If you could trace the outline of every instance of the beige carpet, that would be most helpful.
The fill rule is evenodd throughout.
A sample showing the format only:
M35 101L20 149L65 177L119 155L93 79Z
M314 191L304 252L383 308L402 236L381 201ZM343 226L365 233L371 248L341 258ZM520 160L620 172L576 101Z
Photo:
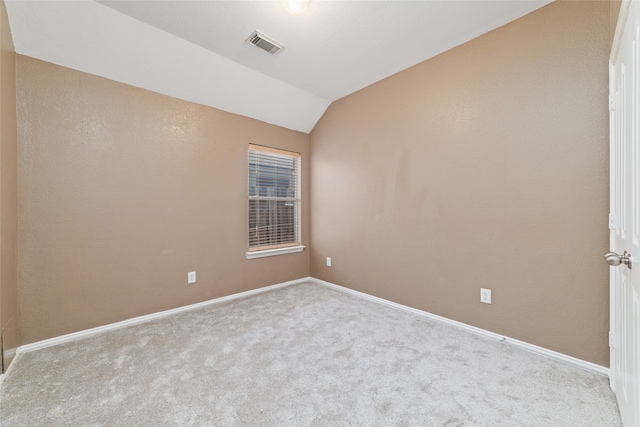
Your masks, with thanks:
M106 333L75 342L19 355L10 368L0 389L0 425L7 426L620 426L619 414L606 377L493 341L414 315L315 284L300 284Z

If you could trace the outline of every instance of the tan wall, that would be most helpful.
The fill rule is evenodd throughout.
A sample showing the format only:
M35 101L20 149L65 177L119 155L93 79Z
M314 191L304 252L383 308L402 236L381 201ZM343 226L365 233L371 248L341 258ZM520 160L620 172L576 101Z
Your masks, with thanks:
M608 247L608 120L607 103L609 32L609 4L605 2L555 2L510 24L333 103L312 133L312 249L311 272L313 276L602 365L608 365L608 268L601 257ZM480 287L493 289L493 305L479 303ZM325 257L332 257L333 267L325 267Z
M20 282L21 344L263 286L309 276L309 252L250 260L245 259L247 244L247 149L250 142L301 152L303 195L308 195L309 136L239 116L135 88L26 57L18 56L18 116L19 146L21 278ZM309 245L308 196L303 203L303 244ZM197 284L186 284L187 271L197 271Z
M614 38L617 23L621 6L622 0L610 0L609 5L610 3L610 43L612 43Z
M17 213L18 209L17 198L17 135L16 112L16 57L4 2L0 0L0 160L0 319L6 357L5 364L6 369L11 354L18 344L18 224Z

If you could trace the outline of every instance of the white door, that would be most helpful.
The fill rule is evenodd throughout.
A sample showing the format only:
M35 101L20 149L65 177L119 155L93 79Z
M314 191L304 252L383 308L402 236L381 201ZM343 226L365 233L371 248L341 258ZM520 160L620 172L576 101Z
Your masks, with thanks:
M610 376L611 386L616 395L624 425L628 427L640 427L640 230L640 60L640 0L630 0L623 3L611 57L610 72L610 168L611 172L610 245L612 253L607 254L607 261L614 266L610 268ZM625 258L627 252L631 255Z

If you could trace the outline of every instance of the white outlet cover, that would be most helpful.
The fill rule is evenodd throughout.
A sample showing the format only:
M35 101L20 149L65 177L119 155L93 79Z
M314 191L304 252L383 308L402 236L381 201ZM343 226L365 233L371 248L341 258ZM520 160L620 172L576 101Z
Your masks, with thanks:
M482 303L491 304L492 297L491 294L491 290L489 289L481 288L480 293L480 299Z
M330 267L331 267L332 263L331 259L332 258L328 257L326 259L326 265Z
M192 272L188 272L188 284L191 284L196 282L196 272L194 271Z

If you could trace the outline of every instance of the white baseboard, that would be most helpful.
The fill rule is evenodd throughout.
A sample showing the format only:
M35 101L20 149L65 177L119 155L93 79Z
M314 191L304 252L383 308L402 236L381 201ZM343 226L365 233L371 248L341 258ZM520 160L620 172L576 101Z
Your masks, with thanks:
M251 296L280 288L310 281L309 277L272 285L230 295L202 302L137 317L106 325L80 331L24 345L17 348L16 353L17 355L73 341L95 335L100 333L151 321L157 319L186 311L192 310L211 305L217 304Z
M7 360L11 360L16 356L17 350L16 348L12 348L12 349L5 350L5 354L4 355L5 361Z
M415 314L471 332L488 338L508 343L540 355L567 363L592 372L608 376L609 368L570 356L528 343L501 335L476 327L417 309L400 304L328 282L319 279L309 278L308 280L314 283L322 285L378 303L394 308Z
M541 347L501 335L476 327L377 297L315 278L307 277L226 296L177 308L138 317L45 340L21 346L16 349L16 357L20 354L80 339L105 332L150 321L186 311L247 297L285 287L302 283L309 282L324 286L394 308L408 312L459 328L495 340L505 342L537 354L567 363L592 372L609 376L609 368ZM0 385L4 377L0 376Z

